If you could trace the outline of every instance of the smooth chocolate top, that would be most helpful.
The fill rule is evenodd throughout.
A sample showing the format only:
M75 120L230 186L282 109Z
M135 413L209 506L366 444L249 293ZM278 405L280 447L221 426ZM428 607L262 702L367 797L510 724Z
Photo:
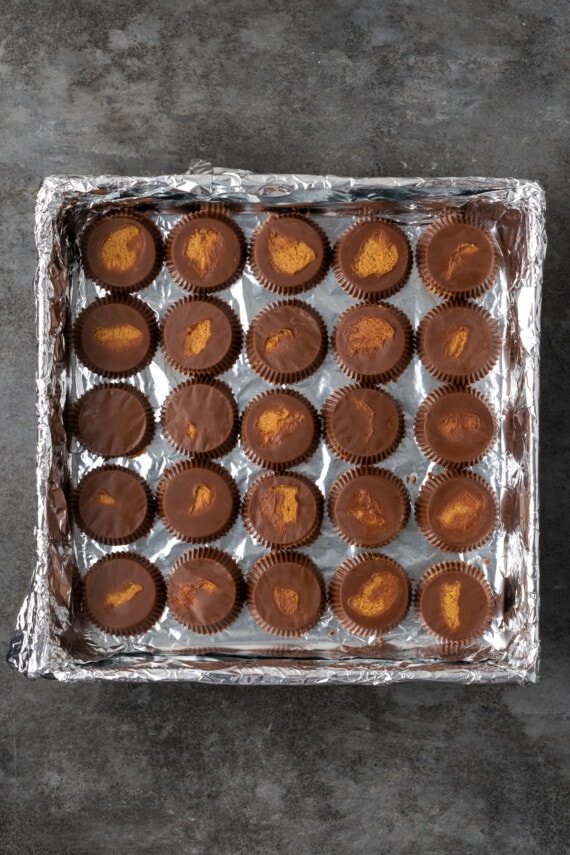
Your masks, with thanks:
M403 417L398 406L392 397L379 389L356 386L348 386L341 389L325 402L324 410L326 438L333 451L337 449L341 456L349 459L353 462L376 462L394 449L403 432Z
M292 633L300 635L314 625L321 615L324 607L324 593L323 588L314 572L306 565L286 556L282 557L275 556L275 561L263 571L250 587L250 600L253 606L253 616L256 612L268 631L274 631L279 634Z
M242 423L242 436L245 452L248 456L257 458L270 468L274 466L293 465L307 454L314 442L316 428L314 414L305 400L301 397L285 391L271 391L253 400L244 413Z
M124 468L114 468L102 467L91 471L83 478L77 489L77 523L88 535L104 542L118 543L128 541L142 528L149 515L148 494L143 480L135 473Z
M93 303L83 311L76 322L77 354L80 360L92 370L110 375L125 375L141 369L147 363L152 339L156 342L156 328L152 330L143 303L139 309L135 301L127 303L110 298Z
M248 350L254 370L268 369L276 375L272 382L294 382L299 373L305 374L316 369L324 356L324 331L319 317L310 306L302 306L295 302L273 305L262 311L253 319L248 334Z
M217 290L233 281L242 264L244 251L239 232L232 222L223 217L201 215L188 217L175 227L167 245L168 259L181 279L193 288L204 291Z
M410 596L410 585L405 572L394 562L381 556L363 556L359 563L354 565L345 575L340 585L339 595L340 607L345 616L359 628L375 632L380 632L397 624L407 612Z
M151 407L145 407L145 397L133 387L132 391L117 385L96 387L85 394L77 403L77 431L80 442L90 450L105 457L114 457L139 452L152 435L153 424Z
M431 456L442 462L452 464L468 464L480 459L486 452L495 435L495 425L492 413L487 405L476 395L468 391L452 390L433 396L432 403L428 397L425 407L418 411L418 427L422 430Z
M370 299L379 298L390 295L399 284L404 282L410 266L411 253L406 237L397 227L381 221L366 221L349 228L340 239L336 249L336 259L342 275L359 293L358 296Z
M166 471L158 485L159 512L164 521L169 524L181 539L199 542L214 539L226 530L236 512L234 492L232 492L230 475L215 468L191 466Z
M161 416L162 427L167 438L178 450L188 455L212 454L229 450L237 431L237 410L229 388L218 384L189 382L176 387L165 401Z
M111 633L134 634L147 630L158 618L162 609L164 594L163 588L145 563L138 558L129 554L114 553L110 559L103 559L91 568L84 580L84 599L88 612L97 625Z
M291 546L303 542L320 523L320 512L315 494L304 480L294 475L285 474L265 476L255 482L250 489L245 503L247 515L260 540L270 546Z
M458 294L468 292L480 285L488 278L494 268L495 252L491 240L482 230L468 223L451 223L434 231L433 235L427 244L425 252L425 259L427 268L434 281L444 290Z
M156 264L160 249L157 245L157 237L139 219L125 215L101 217L96 225L90 226L85 251L88 270L100 281L111 288L128 290L138 285L151 274Z
M269 217L269 219L255 232L252 247L252 263L262 276L281 291L297 290L318 276L326 261L327 250L320 232L308 220L295 216Z
M458 642L470 640L477 637L488 623L492 612L492 601L486 586L477 578L459 569L449 569L434 574L431 578L421 581L418 590L418 606L424 622L435 635L447 641Z
M475 544L483 542L490 536L494 529L496 521L496 504L490 488L467 474L457 473L448 477L436 486L427 501L426 514L428 524L435 536L454 551L460 552Z
M470 306L445 306L422 321L418 332L419 352L426 369L433 373L441 373L449 380L455 379L459 380L473 375L482 376L481 372L489 369L497 357L500 345L497 321Z
M381 470L360 475L357 470L351 470L351 477L339 488L333 485L330 508L332 520L349 542L359 546L370 547L380 546L394 539L404 527L408 514L408 506L401 488L398 483L384 475Z
M342 315L338 322L333 335L333 345L342 369L347 373L354 373L364 379L376 379L380 382L397 377L411 356L410 343L411 328L406 330L400 316L386 305L361 304L353 307Z
M239 608L244 591L236 585L237 570L232 574L229 568L233 560L226 555L226 564L213 556L191 556L181 559L172 570L167 583L167 591L168 605L175 618L182 624L192 630L200 632L216 632L231 620L232 612Z
M237 318L229 307L220 301L192 299L178 301L166 314L162 328L162 340L165 353L179 370L185 373L202 372L212 372L226 360L231 351L239 347L240 329Z

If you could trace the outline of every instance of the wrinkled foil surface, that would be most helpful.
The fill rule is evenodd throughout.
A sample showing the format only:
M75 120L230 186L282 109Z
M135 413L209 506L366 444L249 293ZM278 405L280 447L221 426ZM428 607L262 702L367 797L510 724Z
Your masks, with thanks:
M62 680L188 680L212 683L388 683L420 679L458 682L535 682L538 663L538 389L541 271L546 246L543 191L536 183L513 179L455 178L429 179L364 178L294 175L258 175L195 161L187 174L154 177L54 176L45 179L37 199L36 232L39 260L36 279L38 362L37 563L8 655L9 663L30 677L47 676ZM475 470L489 481L498 495L501 509L499 526L484 547L466 554L446 555L427 544L411 518L402 535L379 551L400 563L415 582L433 564L456 557L482 568L495 594L496 607L491 627L476 641L452 655L422 629L412 606L405 620L383 640L359 638L341 628L329 609L319 624L300 639L279 639L260 630L245 607L236 623L214 636L196 636L182 628L166 609L158 624L142 636L120 639L97 630L81 613L77 582L100 557L117 549L96 543L70 524L68 504L69 486L75 486L89 469L107 462L68 438L64 425L64 407L102 379L81 366L66 342L66 327L86 305L105 293L85 277L79 259L78 234L96 214L124 208L146 212L166 235L178 218L198 201L225 201L237 206L234 216L247 238L271 210L303 209L324 229L332 245L359 214L387 216L404 230L414 250L421 232L438 216L460 209L473 213L500 245L501 257L496 283L479 301L500 323L503 345L498 363L475 387L488 397L500 418L499 439ZM405 410L406 435L396 452L380 464L402 478L414 503L428 474L442 469L426 460L413 439L413 418L420 403L439 383L426 372L416 354L404 374L387 388ZM242 278L217 297L228 300L245 328L263 306L282 298L260 287L247 264ZM171 388L187 379L166 364L160 348L150 366L127 380L148 395L156 414ZM157 518L149 536L125 548L145 555L167 575L175 560L191 547L171 537ZM299 549L312 557L328 583L338 564L359 552L339 539L325 515L321 535L313 545ZM300 296L321 313L330 334L337 317L355 301L338 286L331 268L322 284ZM158 431L148 449L129 463L155 489L162 470L182 458ZM295 385L319 410L332 390L351 382L338 368L330 349L320 372ZM388 301L406 312L416 330L422 317L438 303L421 282L415 263L408 284ZM243 347L239 361L221 377L235 393L240 414L249 400L269 387L248 367ZM230 532L213 544L235 556L244 574L267 549L255 543L239 519ZM349 466L331 455L322 439L314 457L294 470L309 475L326 495L332 483ZM163 268L156 281L138 294L162 318L167 307L185 295ZM242 495L262 470L248 462L238 447L219 460L234 478Z

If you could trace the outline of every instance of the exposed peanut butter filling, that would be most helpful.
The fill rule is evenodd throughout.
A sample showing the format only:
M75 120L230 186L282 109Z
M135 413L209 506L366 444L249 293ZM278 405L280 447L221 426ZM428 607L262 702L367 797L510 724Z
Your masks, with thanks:
M194 326L188 328L186 332L184 348L184 355L188 357L192 357L201 353L205 348L212 333L212 323L210 319L205 319L197 322Z
M464 414L451 414L447 416L439 421L439 428L442 434L453 440L457 440L461 439L466 435L471 435L478 432L481 428L481 419L475 414L469 412Z
M466 327L460 327L447 337L445 345L445 354L448 358L457 359L462 355L467 344L469 336L469 329Z
M453 276L457 269L457 268L461 266L465 258L480 251L477 246L471 243L463 243L452 253L445 275L445 279L448 280Z
M119 325L96 327L93 332L93 337L100 343L111 350L118 351L123 351L139 343L143 336L143 332L136 327L128 323Z
M391 243L383 231L369 236L362 244L353 260L352 269L357 276L364 278L374 275L381 276L391 271L398 262L398 252L395 244Z
M181 586L175 593L173 597L174 605L180 608L188 608L192 606L198 593L202 592L206 594L212 594L219 590L219 586L211 580L205 579L201 579L197 584L189 584Z
M398 579L390 573L385 574L375 574L365 583L357 596L349 598L348 603L351 608L362 616L372 618L380 615L392 607L397 599L399 591Z
M277 588L276 586L273 590L273 600L279 611L285 615L290 617L294 615L298 608L299 604L299 594L293 590L284 588Z
M380 317L368 316L364 316L350 326L347 336L347 352L350 357L360 353L372 354L376 351L383 348L385 344L393 339L395 334L395 330L389 322Z
M294 275L302 270L316 259L316 255L312 248L303 241L298 240L272 232L268 236L269 255L272 265L280 272L289 275Z
M446 528L455 531L463 533L473 526L476 522L485 506L485 501L483 497L475 496L466 489L464 489L450 502L445 506L437 518L440 523Z
M131 582L125 582L119 589L109 592L105 597L103 603L104 607L113 608L119 607L128 603L133 600L135 596L143 590L143 586L137 583Z
M121 226L106 236L102 242L99 251L100 261L107 270L118 273L125 273L133 268L144 245L143 237L140 230L137 226L131 224Z
M201 278L214 269L219 261L219 255L218 250L223 241L222 236L217 230L204 228L195 230L187 239L184 250L185 255L195 268L199 277Z
M353 502L348 512L351 516L368 528L384 528L389 524L382 507L370 494L366 489L358 489L353 496Z
M282 328L277 331L265 339L264 346L265 352L273 352L281 344L284 339L292 339L294 336L293 330L286 328Z
M193 495L193 502L190 508L190 513L193 515L204 513L210 509L214 502L215 496L215 489L209 487L203 484L199 484L194 488Z
M191 441L195 440L197 435L197 430L195 424L191 422L188 422L186 428L186 434Z
M267 447L275 446L279 444L288 436L295 431L298 426L303 422L305 416L301 413L293 412L282 406L278 406L263 411L257 418L255 423L257 432L262 446Z
M283 535L288 525L297 523L298 513L298 498L299 490L296 486L282 485L277 485L269 488L260 500L260 511L279 532Z
M373 423L374 413L373 409L363 400L359 398L353 398L352 401L354 405L363 415L366 421L366 427L362 437L364 445L366 445L374 433Z
M459 598L462 584L458 581L453 583L446 583L442 585L440 596L440 604L443 617L448 627L453 630L458 629L460 625L459 610Z
M95 503L104 506L113 506L117 504L117 499L110 494L106 490L102 490L95 496Z

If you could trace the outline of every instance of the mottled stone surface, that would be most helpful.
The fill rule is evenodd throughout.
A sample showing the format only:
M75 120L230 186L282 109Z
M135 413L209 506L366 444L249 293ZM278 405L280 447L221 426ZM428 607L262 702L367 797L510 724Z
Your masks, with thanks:
M547 191L549 245L544 284L541 429L542 545L542 664L540 684L528 688L403 685L390 688L242 688L183 685L69 685L27 680L0 664L0 851L9 855L132 855L182 852L200 855L305 855L333 853L560 855L569 851L568 803L570 762L567 564L563 549L567 542L569 437L567 380L570 325L562 220L567 200L563 52L567 41L568 7L560 0L358 2L281 0L271 3L233 0L88 2L84 0L8 0L0 5L0 245L3 469L0 526L3 547L0 647L6 650L33 564L35 511L34 456L35 443L34 206L41 177L57 172L147 174L182 171L196 154L217 164L263 170L375 175L511 175L541 180Z

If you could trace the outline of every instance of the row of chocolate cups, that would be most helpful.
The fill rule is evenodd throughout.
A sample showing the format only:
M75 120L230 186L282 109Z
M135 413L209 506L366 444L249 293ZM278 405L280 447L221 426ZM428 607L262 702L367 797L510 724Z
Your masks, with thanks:
M327 604L327 591L322 575L312 560L305 554L289 551L268 553L254 563L245 581L237 563L226 553L208 546L184 553L173 565L165 582L157 566L136 553L118 552L107 555L90 568L83 582L83 602L86 613L93 623L105 632L119 636L139 635L149 630L161 618L166 603L175 619L194 634L211 635L229 627L239 615L246 600L253 619L266 632L286 638L301 636L314 627L324 615ZM428 569L420 579L413 595L411 579L402 567L392 559L379 553L366 552L347 560L334 571L328 590L328 602L340 625L354 635L368 639L388 632L403 622L413 601L423 628L444 642L456 645L469 643L487 629L491 622L494 606L493 594L481 571L464 562L443 562Z
M391 296L403 287L412 269L412 253L406 234L392 223L378 218L360 218L344 232L331 252L327 237L319 226L303 214L272 214L254 230L249 251L243 233L222 205L211 204L180 219L168 235L165 248L159 230L149 217L135 212L118 212L96 217L86 226L81 238L83 263L88 276L104 288L112 291L133 292L142 289L157 277L165 255L168 272L179 286L191 292L210 293L227 288L240 277L248 255L253 274L263 287L281 294L291 295L311 289L323 279L331 263L340 285L354 298L374 301ZM419 274L428 290L448 298L479 297L493 282L497 264L497 252L492 239L476 221L458 214L438 219L425 230L418 244L416 256Z

